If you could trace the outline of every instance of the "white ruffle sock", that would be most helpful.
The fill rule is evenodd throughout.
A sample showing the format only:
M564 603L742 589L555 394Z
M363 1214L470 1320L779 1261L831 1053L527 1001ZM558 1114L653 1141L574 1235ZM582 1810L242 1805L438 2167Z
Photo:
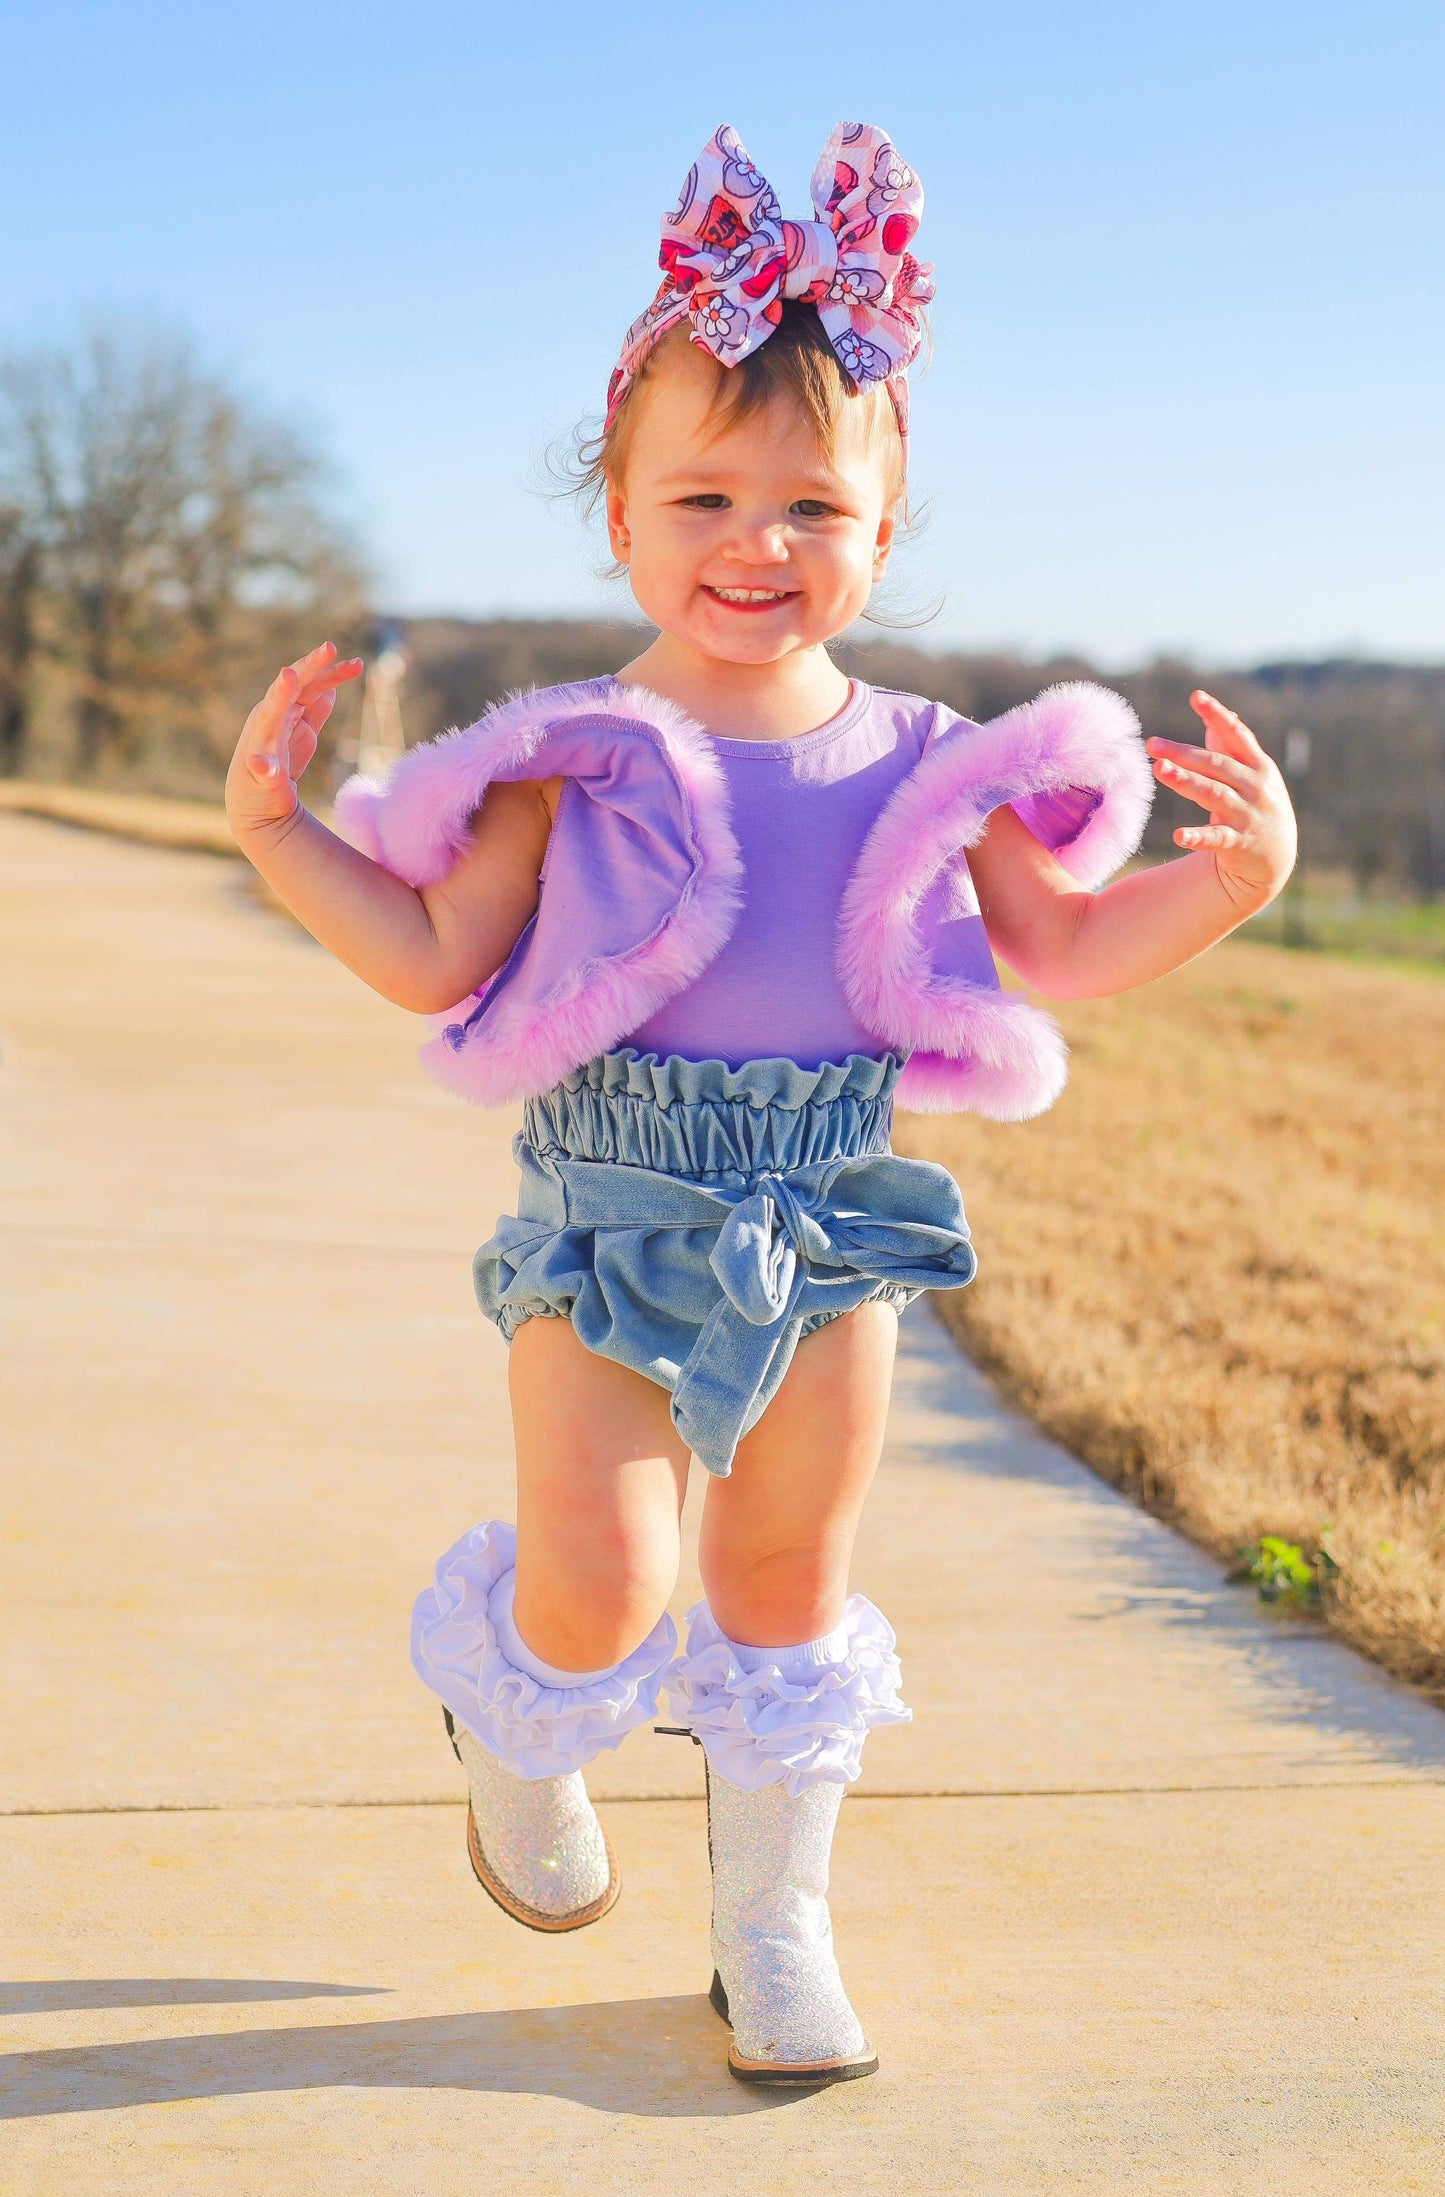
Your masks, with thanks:
M688 1644L668 1683L674 1708L704 1749L708 1772L709 1844L713 1875L713 2005L733 2025L729 2070L742 2081L785 2086L832 2082L872 2073L878 2064L845 1993L836 1963L827 1898L832 1840L843 1791L859 1774L863 1741L874 1726L907 1721L892 1628L866 1597L854 1595L837 1630L815 1641L784 1649L747 1647L726 1638L705 1602L690 1611Z
M468 1852L482 1887L514 1918L542 1931L579 1928L607 1913L620 1890L616 1862L582 1782L582 1766L653 1717L676 1644L675 1629L666 1615L632 1655L605 1670L581 1673L558 1670L533 1655L517 1633L512 1613L516 1539L514 1527L496 1520L473 1528L438 1560L434 1583L418 1597L412 1618L412 1662L424 1682L440 1696L454 1748L469 1776Z

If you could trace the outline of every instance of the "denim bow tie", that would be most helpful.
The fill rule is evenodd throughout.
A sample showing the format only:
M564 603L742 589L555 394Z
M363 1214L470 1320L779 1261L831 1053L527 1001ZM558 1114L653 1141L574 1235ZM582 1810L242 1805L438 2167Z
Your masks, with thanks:
M839 1266L847 1262L838 1254L823 1218L803 1202L782 1176L770 1174L762 1176L754 1190L734 1203L721 1226L708 1262L727 1298L745 1320L755 1325L769 1325L785 1317L798 1286L800 1261L817 1266Z
M957 1215L957 1227L913 1217L921 1165L884 1154L853 1160L834 1160L759 1178L749 1187L715 1187L649 1169L562 1158L553 1164L565 1187L568 1227L597 1230L716 1229L708 1261L721 1289L679 1374L672 1395L673 1422L707 1469L726 1474L739 1440L761 1416L791 1362L805 1317L813 1310L845 1311L866 1300L879 1280L915 1290L959 1286L972 1278L976 1263L956 1188L939 1168L925 1171L948 1181Z

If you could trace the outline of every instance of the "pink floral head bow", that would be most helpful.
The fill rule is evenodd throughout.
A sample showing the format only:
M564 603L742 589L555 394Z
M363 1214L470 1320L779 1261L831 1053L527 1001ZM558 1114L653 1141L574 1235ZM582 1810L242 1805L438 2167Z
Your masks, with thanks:
M811 192L816 218L803 222L782 219L775 193L727 124L718 129L686 177L676 209L663 217L659 259L664 278L654 300L628 330L608 392L607 423L610 427L646 355L673 326L690 319L692 340L729 368L743 361L769 337L781 318L784 298L814 303L838 360L857 386L887 381L905 440L907 424L906 370L923 340L920 311L933 297L932 266L919 263L908 250L922 217L923 188L884 132L870 124L844 123L835 127L813 173Z

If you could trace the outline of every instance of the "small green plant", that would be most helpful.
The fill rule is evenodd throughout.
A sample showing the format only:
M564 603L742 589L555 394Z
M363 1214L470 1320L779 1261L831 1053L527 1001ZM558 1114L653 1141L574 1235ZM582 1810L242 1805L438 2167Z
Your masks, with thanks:
M1235 1582L1253 1582L1262 1600L1297 1609L1316 1607L1320 1599L1320 1567L1310 1561L1299 1547L1278 1536L1265 1535L1249 1550L1242 1552L1240 1565L1230 1576Z

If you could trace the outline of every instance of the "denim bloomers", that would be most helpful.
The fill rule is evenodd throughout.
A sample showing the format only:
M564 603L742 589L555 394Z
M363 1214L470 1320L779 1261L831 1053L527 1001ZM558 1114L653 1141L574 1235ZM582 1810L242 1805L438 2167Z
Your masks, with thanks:
M693 1453L715 1475L729 1473L736 1448L775 1395L802 1335L867 1301L884 1298L900 1309L927 1288L958 1288L973 1278L976 1262L957 1185L944 1167L894 1156L889 1144L899 1053L806 1069L785 1058L753 1059L739 1068L625 1049L599 1056L526 1104L513 1150L521 1175L517 1206L474 1257L478 1303L509 1341L526 1318L567 1316L587 1349L632 1368L671 1392L670 1417Z

